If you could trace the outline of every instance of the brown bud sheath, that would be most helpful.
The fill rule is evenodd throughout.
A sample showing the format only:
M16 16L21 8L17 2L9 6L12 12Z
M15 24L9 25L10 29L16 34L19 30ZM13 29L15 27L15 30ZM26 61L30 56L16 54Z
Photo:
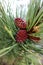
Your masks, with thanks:
M33 41L36 42L40 41L40 38L38 37L36 37L28 35L28 38Z

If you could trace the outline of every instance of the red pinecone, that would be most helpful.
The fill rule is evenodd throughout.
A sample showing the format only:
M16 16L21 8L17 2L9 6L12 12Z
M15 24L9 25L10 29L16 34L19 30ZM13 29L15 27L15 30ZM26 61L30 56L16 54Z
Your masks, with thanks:
M17 33L16 37L16 41L19 42L24 42L27 38L28 37L27 32L26 30L19 30Z
M16 26L17 26L22 29L25 29L26 27L26 22L24 21L20 18L16 18L15 21Z

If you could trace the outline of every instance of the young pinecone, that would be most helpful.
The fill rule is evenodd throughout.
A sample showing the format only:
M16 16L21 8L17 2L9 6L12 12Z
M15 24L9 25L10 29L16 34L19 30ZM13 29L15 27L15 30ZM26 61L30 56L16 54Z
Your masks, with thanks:
M16 26L22 29L26 29L26 22L24 21L20 18L16 18L14 22L15 22Z
M27 37L27 31L25 30L19 30L16 35L16 41L19 42L23 42L27 39L28 35Z

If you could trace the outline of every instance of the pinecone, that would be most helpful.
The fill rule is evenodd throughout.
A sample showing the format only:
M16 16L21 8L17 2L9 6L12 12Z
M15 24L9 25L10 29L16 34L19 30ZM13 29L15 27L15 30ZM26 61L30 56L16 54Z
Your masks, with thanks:
M19 30L16 35L16 41L18 42L22 42L26 40L28 36L27 35L27 31L25 30Z
M22 29L26 29L26 22L24 21L20 18L16 18L14 21L16 25L17 26Z

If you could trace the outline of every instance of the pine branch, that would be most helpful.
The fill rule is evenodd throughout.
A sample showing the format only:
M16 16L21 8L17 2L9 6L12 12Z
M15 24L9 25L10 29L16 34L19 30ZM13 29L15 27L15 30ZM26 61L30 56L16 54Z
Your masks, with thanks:
M30 65L31 64L31 65L38 65L39 64L39 65L43 65L41 63L39 63L40 59L39 55L36 54L42 54L43 55L43 48L42 47L40 47L40 44L35 44L34 42L28 39L28 41L27 40L25 42L22 42L22 43L17 43L17 41L15 39L17 31L20 30L16 27L14 20L16 18L12 15L12 13L10 12L10 8L9 9L7 9L7 13L5 11L1 3L0 3L0 13L2 14L0 15L0 57L5 56L6 55L7 56L7 54L10 56L11 56L11 54L14 56L14 58L17 58L18 60L15 61L18 62L17 64L20 64L20 65ZM41 33L43 33L43 23L41 21L43 21L43 7L40 7L40 2L41 2L41 0L31 0L31 2L28 8L27 16L25 16L25 12L23 13L22 8L21 9L20 13L18 13L19 10L18 9L16 9L16 17L19 17L20 14L21 19L23 17L24 20L24 16L26 17L27 24L30 24L27 26L28 32L34 26L38 25L40 27L40 32L32 33L31 35L33 35L33 36L39 36L40 37L39 35L40 35ZM17 57L22 56L22 60L21 61L19 61L20 59L17 58ZM6 14L9 13L9 15ZM39 45L39 48L38 45ZM11 52L9 53L9 52ZM40 23L40 24L39 23ZM39 25L38 24L39 24ZM37 46L36 45L37 45ZM10 58L10 57L9 58ZM11 58L12 58L12 57Z

